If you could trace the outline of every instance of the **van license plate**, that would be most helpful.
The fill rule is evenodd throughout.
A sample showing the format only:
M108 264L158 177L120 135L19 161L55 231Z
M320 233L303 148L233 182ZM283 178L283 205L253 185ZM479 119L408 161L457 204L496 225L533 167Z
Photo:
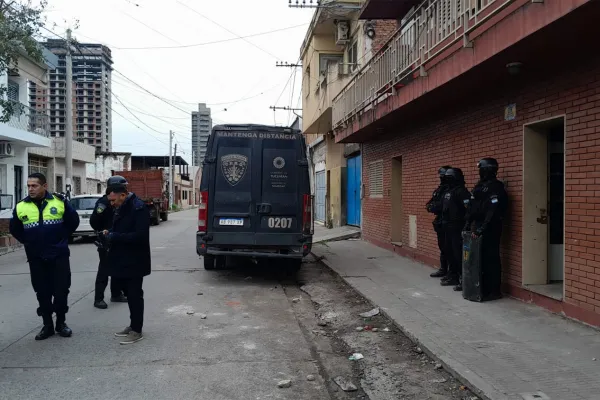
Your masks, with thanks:
M220 218L219 224L222 226L243 226L244 224L244 220L241 218L226 218L228 219L223 218L221 220Z

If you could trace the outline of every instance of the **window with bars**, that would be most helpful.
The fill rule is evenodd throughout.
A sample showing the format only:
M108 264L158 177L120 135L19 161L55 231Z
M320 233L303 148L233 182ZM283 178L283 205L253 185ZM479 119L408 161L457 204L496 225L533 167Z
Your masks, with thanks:
M38 157L32 156L30 154L29 159L28 167L29 171L29 174L36 173L41 173L45 176L47 177L48 173L48 162L46 159Z
M383 197L383 160L379 160L369 164L369 198L379 198Z
M19 102L19 84L11 81L8 81L7 90L7 99L10 101Z

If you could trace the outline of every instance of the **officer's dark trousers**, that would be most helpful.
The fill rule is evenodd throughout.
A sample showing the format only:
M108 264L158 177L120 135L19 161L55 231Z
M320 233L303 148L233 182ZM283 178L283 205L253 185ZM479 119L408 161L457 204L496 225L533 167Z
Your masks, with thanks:
M57 319L57 323L65 322L66 314L68 311L68 296L71 283L71 274L69 260L69 256L63 256L52 260L30 259L29 262L32 284L38 300L39 306L36 313L43 318L44 325L52 326L52 312L56 313Z
M501 296L501 274L500 242L502 230L502 225L498 223L489 227L484 234L482 238L482 295L484 300L489 299L493 299Z
M126 278L122 280L126 288L128 303L130 311L130 327L136 332L141 333L143 325L144 305L144 299L143 297L144 293L142 288L143 282L143 277L134 277L132 278Z
M438 246L440 251L440 270L444 272L448 272L448 258L446 255L445 240L445 236L444 231L441 224L434 224L434 230L436 231L437 237Z
M448 276L459 281L462 276L462 248L463 244L462 235L462 226L445 225L444 229L445 233L445 247L449 265L449 271Z
M99 250L99 256L100 260L97 274L95 284L95 302L100 301L104 299L104 293L109 281L109 267L107 264L107 255L105 251ZM111 277L110 280L110 289L112 297L118 297L121 292L121 288L122 284L119 280Z

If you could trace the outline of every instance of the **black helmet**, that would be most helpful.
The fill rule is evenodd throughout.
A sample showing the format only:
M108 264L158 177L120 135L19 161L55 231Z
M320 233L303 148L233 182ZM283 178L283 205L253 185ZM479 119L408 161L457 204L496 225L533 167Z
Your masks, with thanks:
M107 181L107 186L123 185L127 185L128 183L126 179L122 176L118 175L117 175L110 177Z
M461 169L459 168L449 168L445 173L445 177L453 180L457 182L464 182L464 175Z
M492 158L483 158L478 162L477 166L481 172L482 171L489 173L496 174L498 170L499 166L499 165L496 159Z
M438 173L440 178L442 178L444 177L447 170L453 168L450 166L443 166L439 168Z

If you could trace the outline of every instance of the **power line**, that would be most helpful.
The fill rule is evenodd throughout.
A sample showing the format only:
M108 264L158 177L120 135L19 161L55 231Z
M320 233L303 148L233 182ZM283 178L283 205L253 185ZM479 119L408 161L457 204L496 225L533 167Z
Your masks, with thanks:
M180 43L166 35L152 27L125 12L121 10L118 11L125 15L137 22L156 33L165 38L171 41L180 45Z
M224 39L206 42L191 44L175 46L159 46L137 47L121 47L111 46L112 48L120 50L139 50L174 49L191 48L224 43L234 41L243 40L249 38L267 35L270 34L294 29L307 26L309 24L299 24L301 25L296 25L263 32L252 34L244 35L233 38Z
M183 6L187 8L201 17L216 25L225 30L231 34L243 40L258 49L276 59L281 60L282 59L278 57L261 47L246 39L222 25L203 14L191 7L187 5L179 0L176 0L176 2Z

